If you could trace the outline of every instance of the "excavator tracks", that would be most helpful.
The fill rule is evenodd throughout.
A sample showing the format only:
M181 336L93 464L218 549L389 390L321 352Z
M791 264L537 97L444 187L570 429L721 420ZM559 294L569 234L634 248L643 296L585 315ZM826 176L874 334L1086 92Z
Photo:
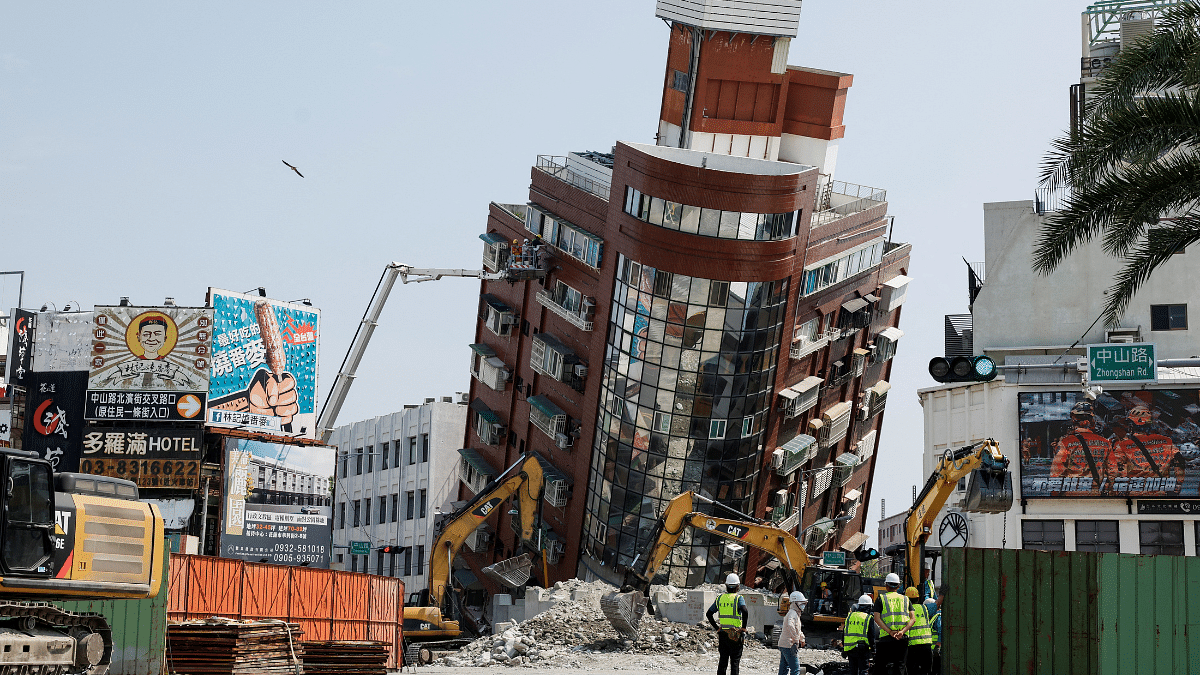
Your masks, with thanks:
M34 621L34 626L22 626L22 632L28 632L27 627L40 631L41 642L71 640L76 655L72 663L66 663L59 659L52 662L37 663L35 659L28 658L20 661L10 660L5 653L0 653L0 672L4 675L65 675L70 674L105 675L110 667L113 648L110 625L102 615L94 613L79 613L64 611L46 602L0 602L0 625L24 619ZM58 632L59 636L53 636L51 632ZM99 637L99 644L93 637Z

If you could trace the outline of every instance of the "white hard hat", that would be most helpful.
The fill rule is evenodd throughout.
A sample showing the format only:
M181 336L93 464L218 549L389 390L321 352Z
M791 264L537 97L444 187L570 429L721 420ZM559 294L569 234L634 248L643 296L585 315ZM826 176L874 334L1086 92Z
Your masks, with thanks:
M899 576L894 573L889 573L885 578L885 584L889 585L893 584L899 586L901 582Z
M793 591L789 597L791 603L795 604L802 603L806 603L807 600L803 593L799 591Z
M864 593L857 601L859 605L872 605L874 602L870 595Z
M725 581L725 585L740 585L740 579L736 573L730 573L727 577Z

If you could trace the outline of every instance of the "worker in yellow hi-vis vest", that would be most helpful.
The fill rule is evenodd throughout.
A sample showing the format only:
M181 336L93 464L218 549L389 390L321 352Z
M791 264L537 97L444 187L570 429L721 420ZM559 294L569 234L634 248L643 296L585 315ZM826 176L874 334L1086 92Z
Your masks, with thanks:
M873 616L875 624L879 627L880 634L876 644L875 673L901 672L906 655L907 634L915 622L916 618L908 597L899 591L900 581L896 573L889 573L885 579L886 591L875 600Z
M706 613L707 620L718 632L718 648L719 658L717 675L731 675L739 675L739 668L744 642L748 612L744 598L738 594L740 580L737 574L730 573L726 580L726 593L721 594ZM720 620L713 620L715 615Z

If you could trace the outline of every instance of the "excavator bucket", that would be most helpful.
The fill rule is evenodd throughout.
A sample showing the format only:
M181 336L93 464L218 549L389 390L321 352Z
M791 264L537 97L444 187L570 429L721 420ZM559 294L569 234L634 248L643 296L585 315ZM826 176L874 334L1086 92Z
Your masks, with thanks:
M1008 511L1013 504L1014 496L1011 471L996 469L978 469L973 471L968 482L965 506L965 511L983 513L1000 513Z
M532 567L532 557L527 553L516 557L504 560L482 569L482 573L488 578L503 586L518 588L524 586L529 580Z
M603 596L600 600L600 606L603 613L615 630L623 637L636 641L639 635L637 628L646 610L646 598L642 592L635 590L625 592L614 591Z

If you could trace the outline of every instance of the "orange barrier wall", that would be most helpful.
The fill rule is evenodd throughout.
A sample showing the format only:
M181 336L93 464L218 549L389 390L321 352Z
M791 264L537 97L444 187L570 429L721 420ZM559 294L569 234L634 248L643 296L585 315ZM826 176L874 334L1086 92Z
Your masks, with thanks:
M219 616L234 619L280 619L299 624L304 632L302 640L369 640L389 643L390 649L389 668L396 668L402 653L402 620L404 585L399 579L359 573L245 562L240 560L204 556L172 554L169 559L169 592L167 606L167 621L181 621Z

